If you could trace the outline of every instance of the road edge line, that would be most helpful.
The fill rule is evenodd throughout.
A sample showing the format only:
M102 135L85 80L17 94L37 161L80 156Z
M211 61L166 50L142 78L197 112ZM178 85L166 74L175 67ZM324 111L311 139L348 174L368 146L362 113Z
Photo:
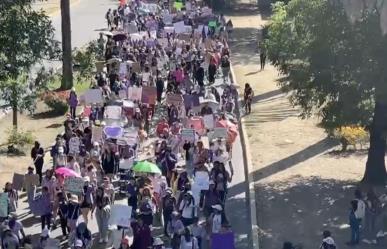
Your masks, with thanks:
M251 234L250 236L253 249L260 249L259 238L259 230L257 218L255 189L254 185L253 168L251 157L249 140L247 135L245 132L246 128L244 123L244 119L241 115L241 108L239 100L239 91L236 100L236 107L238 119L239 127L239 132L243 154L245 177L247 181L247 197L251 223ZM232 65L230 65L230 72L231 76L230 79L232 84L237 85L236 77Z

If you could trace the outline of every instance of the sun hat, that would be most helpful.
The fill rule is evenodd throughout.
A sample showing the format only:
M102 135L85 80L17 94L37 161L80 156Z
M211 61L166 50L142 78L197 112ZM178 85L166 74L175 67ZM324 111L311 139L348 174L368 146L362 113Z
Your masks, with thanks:
M219 211L222 211L223 209L221 205L217 204L218 205L212 205L212 208Z
M157 246L164 245L164 242L160 239L162 238L158 238L158 237L154 239L153 246Z

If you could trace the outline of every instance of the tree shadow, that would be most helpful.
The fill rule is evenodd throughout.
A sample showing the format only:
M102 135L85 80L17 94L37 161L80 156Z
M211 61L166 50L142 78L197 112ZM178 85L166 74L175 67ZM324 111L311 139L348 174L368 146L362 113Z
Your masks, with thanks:
M55 123L47 126L46 127L46 128L50 128L54 129L59 128L64 125L59 123Z
M309 146L302 150L292 155L282 159L278 161L263 167L250 173L252 176L254 182L259 181L273 175L288 169L296 165L320 154L321 154L338 145L338 141L334 139L328 137L321 140L314 144ZM231 187L228 191L230 197L238 195L246 191L246 183L242 182Z
M259 65L258 42L258 38L259 30L256 28L234 28L232 33L229 38L229 44L232 50L232 62L234 66L250 64L254 64Z
M256 103L261 101L263 100L270 99L276 96L283 94L283 93L280 89L276 89L276 90L271 91L263 93L263 94L253 96L252 101L252 103Z
M26 152L21 149L14 148L11 153L6 146L2 148L0 148L0 154L1 156L14 157L19 157L26 156Z
M334 179L323 179L317 176L307 177L296 176L286 180L256 185L256 207L258 211L258 221L260 229L261 248L281 248L283 241L291 241L294 243L301 243L304 248L318 248L324 230L331 231L338 248L345 248L345 242L349 240L350 233L348 223L349 207L349 203L357 186L357 182L345 181L341 181ZM369 246L362 244L358 247L363 249L374 248L386 248L386 247L373 245Z
M36 113L31 116L33 120L46 119L54 118L58 117L63 116L63 114L59 114L56 112L52 110L48 111L46 111L38 113ZM49 128L48 126L47 128Z

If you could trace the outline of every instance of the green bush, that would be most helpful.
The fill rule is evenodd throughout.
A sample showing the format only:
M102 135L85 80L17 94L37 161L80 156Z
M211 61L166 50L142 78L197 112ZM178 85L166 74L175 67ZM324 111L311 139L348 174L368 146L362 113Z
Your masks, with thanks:
M7 131L8 135L8 136L7 140L8 144L13 145L19 148L22 148L27 145L31 145L34 143L35 139L35 138L31 132L29 131L24 131L13 128Z
M51 111L55 113L55 114L62 115L66 114L68 111L67 97L63 94L58 94L54 92L48 92L43 96L43 100L46 105L51 109Z

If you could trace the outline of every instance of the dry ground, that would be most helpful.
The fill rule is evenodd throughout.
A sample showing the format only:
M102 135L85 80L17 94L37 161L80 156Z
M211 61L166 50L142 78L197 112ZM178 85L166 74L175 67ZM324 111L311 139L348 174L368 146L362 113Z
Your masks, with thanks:
M236 9L227 15L232 19L235 28L231 39L232 61L235 74L242 92L245 83L251 83L255 93L252 113L243 119L249 139L254 171L253 173L256 185L258 222L261 230L261 249L281 248L283 242L287 240L303 244L303 248L318 248L321 240L321 234L324 229L332 230L340 249L346 247L344 243L349 240L349 230L347 225L348 210L353 191L363 174L367 155L365 150L354 153L340 154L331 152L340 149L336 142L327 138L323 130L317 127L318 121L317 117L302 121L298 116L300 111L290 105L287 97L278 89L277 82L281 77L273 66L267 65L264 71L259 71L259 56L257 46L257 39L260 27L268 21L268 15L261 15L255 6L246 2L239 2ZM363 244L358 248L376 248Z

